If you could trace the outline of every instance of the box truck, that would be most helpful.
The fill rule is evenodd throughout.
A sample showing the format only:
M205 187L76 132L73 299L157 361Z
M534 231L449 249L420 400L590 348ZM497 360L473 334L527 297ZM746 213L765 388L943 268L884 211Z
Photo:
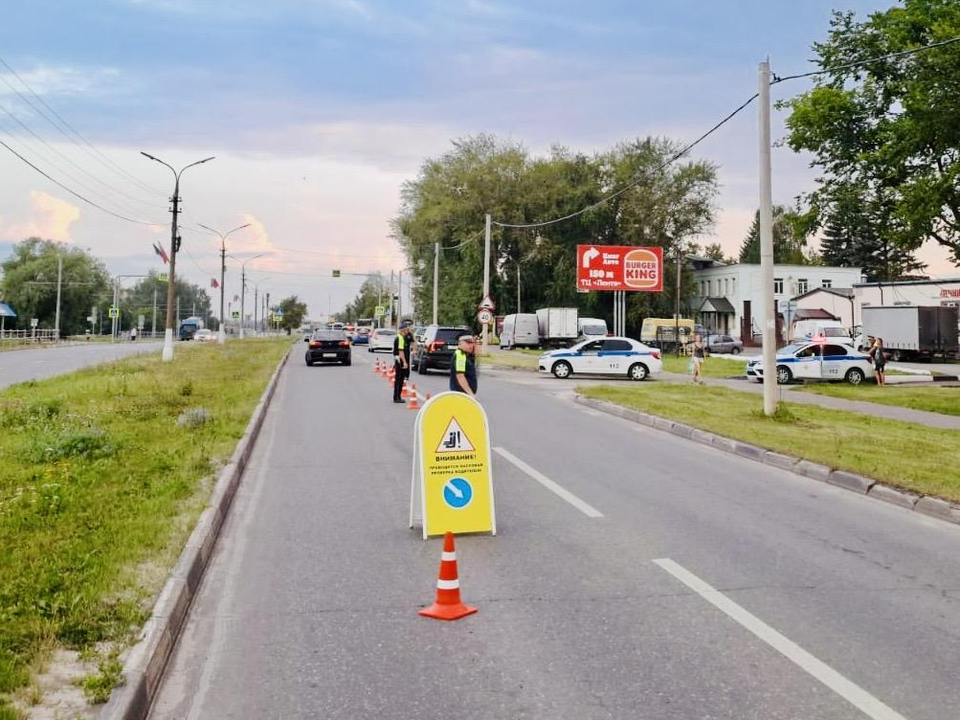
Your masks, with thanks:
M579 335L578 320L578 308L541 308L536 311L538 322L540 341L541 345L549 347L565 347L574 343Z
M891 360L898 361L916 360L940 355L946 357L956 357L960 351L958 344L958 307L941 306L864 306L862 310L864 345L868 345L867 337L881 338L884 346Z

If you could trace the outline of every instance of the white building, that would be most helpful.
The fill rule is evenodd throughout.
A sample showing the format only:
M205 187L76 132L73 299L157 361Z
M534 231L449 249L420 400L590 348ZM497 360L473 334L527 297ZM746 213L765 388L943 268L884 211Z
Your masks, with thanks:
M693 274L699 299L696 305L701 321L708 330L740 337L744 342L751 343L761 334L763 297L761 266L757 264L739 264L724 265L699 258L689 258L694 267ZM783 328L789 326L795 310L791 300L816 288L851 288L862 280L861 267L852 268L808 265L778 265L774 265L774 294L778 316L778 323L782 323L781 337L785 339Z
M830 319L839 321L846 329L852 329L858 322L859 314L856 310L855 301L855 293L853 288L830 288L818 287L798 296L792 300L792 313L793 320L821 319Z

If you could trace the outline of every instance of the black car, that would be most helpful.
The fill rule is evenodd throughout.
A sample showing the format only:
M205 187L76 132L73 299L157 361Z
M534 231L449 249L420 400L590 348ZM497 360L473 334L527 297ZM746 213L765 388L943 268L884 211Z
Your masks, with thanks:
M305 354L306 365L311 366L316 362L339 362L345 365L351 365L351 344L349 338L343 330L325 329L315 331L308 339L308 348Z
M471 334L471 329L461 326L450 326L428 325L423 331L413 346L411 354L411 367L415 368L420 374L425 374L428 370L433 368L449 370L453 353L457 346L459 337L464 334Z

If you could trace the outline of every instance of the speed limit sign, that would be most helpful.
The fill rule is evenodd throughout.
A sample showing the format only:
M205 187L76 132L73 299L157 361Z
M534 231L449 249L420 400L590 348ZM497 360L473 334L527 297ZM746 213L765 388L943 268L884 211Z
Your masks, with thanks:
M493 315L491 311L485 308L482 309L477 312L477 321L481 324L486 324L490 323L493 319Z

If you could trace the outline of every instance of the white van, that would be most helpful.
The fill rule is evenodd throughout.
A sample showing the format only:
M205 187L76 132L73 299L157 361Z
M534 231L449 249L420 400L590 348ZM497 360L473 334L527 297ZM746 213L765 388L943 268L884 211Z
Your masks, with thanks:
M800 320L794 323L793 330L793 342L809 342L813 337L822 336L832 341L852 346L855 342L839 320Z
M540 343L538 318L536 314L526 313L508 315L504 317L500 340L500 348L507 349L517 347L538 347Z
M578 329L580 338L588 339L593 338L606 337L608 333L607 325L605 320L596 318L578 318Z

